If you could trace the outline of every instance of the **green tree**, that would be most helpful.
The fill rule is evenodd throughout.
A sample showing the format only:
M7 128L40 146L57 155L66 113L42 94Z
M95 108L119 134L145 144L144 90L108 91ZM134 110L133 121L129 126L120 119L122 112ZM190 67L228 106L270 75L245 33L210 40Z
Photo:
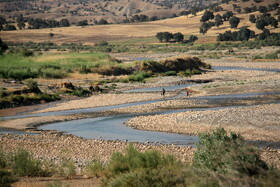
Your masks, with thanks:
M223 14L223 18L225 22L226 21L230 19L233 15L233 12L231 11L227 11L227 12Z
M268 24L265 20L266 19L258 19L256 22L256 28L260 30L262 30L266 28L264 27L269 25Z
M204 35L206 32L207 34L207 31L212 27L208 24L210 23L205 22L201 25L200 30L201 31L198 31Z
M14 25L10 25L9 24L5 25L5 26L3 30L8 31L17 30L15 26Z
M62 19L62 21L61 19L59 23L61 27L70 27L70 23L69 23L68 19Z
M268 21L270 25L274 27L275 28L279 27L278 26L278 21L273 17L269 17Z
M6 19L4 17L0 16L0 24L2 24L3 25L7 23Z
M190 42L194 42L199 39L198 38L198 37L194 35L191 35L189 39Z
M156 38L162 43L164 38L163 33L164 32L159 32L156 34Z
M166 43L167 42L169 42L172 38L173 40L173 34L169 32L165 32L163 33L163 37Z
M219 14L218 13L215 17L215 26L219 27L219 26L223 24L223 20L221 15Z
M176 32L173 36L174 40L177 42L183 42L184 40L184 35L182 33L178 32L177 34Z
M0 39L0 54L1 54L7 50L8 48L7 44L3 42L1 38Z
M18 25L16 26L18 26L20 30L25 28L25 26L26 26L24 22L20 22L16 24Z
M256 19L255 15L251 14L249 17L249 21L252 23L256 23Z
M266 6L259 6L258 11L261 13L266 13L268 10Z
M211 19L214 19L214 15L213 12L206 10L200 20L200 22L205 22Z
M229 21L229 22L231 26L231 28L237 28L238 25L240 21L240 18L239 18L235 16L234 16L230 18Z

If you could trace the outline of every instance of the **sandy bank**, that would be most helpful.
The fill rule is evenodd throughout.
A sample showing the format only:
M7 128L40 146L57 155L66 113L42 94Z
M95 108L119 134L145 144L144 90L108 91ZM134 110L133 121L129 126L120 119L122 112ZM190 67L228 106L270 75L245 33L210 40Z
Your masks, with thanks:
M94 95L88 98L70 101L63 103L61 103L53 107L52 107L37 111L34 113L49 112L54 111L69 110L76 109L89 108L105 106L115 105L128 103L145 101L150 100L162 99L163 97L158 93L138 93L120 94L116 94L112 93L110 94L106 94ZM166 97L170 97L176 95L176 93L172 93L170 92L166 94Z
M247 139L252 140L259 140L276 142L280 142L280 109L280 104L265 104L265 105L242 107L225 109L206 111L190 111L172 114L148 116L141 116L130 119L125 123L129 126L139 129L179 133L190 134L197 134L201 132L213 130L218 127L222 127L228 130L240 133Z

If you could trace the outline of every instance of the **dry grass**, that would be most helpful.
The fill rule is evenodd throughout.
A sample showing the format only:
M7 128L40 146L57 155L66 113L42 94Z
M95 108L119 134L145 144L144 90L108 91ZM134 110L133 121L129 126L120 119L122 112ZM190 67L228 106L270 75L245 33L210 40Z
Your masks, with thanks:
M212 27L207 34L203 35L199 33L200 21L203 12L199 12L196 16L184 16L151 22L124 24L99 25L83 27L74 26L67 28L55 28L49 29L29 30L7 31L1 32L1 38L5 41L28 42L26 41L41 42L50 41L59 44L64 42L68 43L73 42L80 42L86 44L93 44L103 40L111 41L126 40L144 37L154 37L157 32L162 32L166 31L174 33L176 32L180 32L186 35L198 35L199 38L198 43L208 43L215 42L215 37L220 33L222 33L227 30L235 30L230 28L229 21L225 22L220 28ZM249 14L244 14L242 13L235 16L242 18L238 28L245 26L249 26L249 29L254 30L257 34L261 32L255 28L255 25L249 22ZM251 7L251 4L256 4L252 1L244 3L238 3L239 6L244 7ZM276 2L275 0L271 0L258 4L258 6L263 4L267 5ZM224 9L232 10L232 2L227 5L223 5ZM280 28L274 28L268 27L271 32L280 32ZM52 39L47 36L50 32L55 34ZM214 13L222 15L225 11ZM251 14L259 15L259 12L255 12ZM273 15L276 12L272 12Z

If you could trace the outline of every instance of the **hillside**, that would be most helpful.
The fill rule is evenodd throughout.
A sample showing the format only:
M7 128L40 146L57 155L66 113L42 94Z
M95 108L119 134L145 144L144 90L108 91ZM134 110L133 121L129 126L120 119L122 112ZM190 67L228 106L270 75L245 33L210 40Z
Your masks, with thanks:
M62 19L68 19L70 23L74 24L82 20L87 20L89 24L94 24L95 19L97 21L104 19L111 23L116 23L121 22L126 19L130 19L134 15L146 15L150 17L155 16L162 18L171 17L177 15L184 10L196 6L205 7L220 0L213 1L201 0L197 1L193 0L178 0L174 1L170 0L151 0L147 1L143 0L93 0L56 0L58 1L48 0L35 1L29 0L18 1L10 0L0 0L0 15L13 22L17 16L22 15L26 18L32 18L53 19L59 21Z
M53 28L34 30L7 31L1 32L1 38L5 41L10 41L25 42L29 41L38 42L43 42L50 41L58 44L65 43L75 42L77 43L92 44L96 43L102 40L110 41L128 40L136 38L154 37L157 32L163 32L167 31L172 33L179 32L183 33L185 35L195 35L199 36L198 43L207 43L216 41L216 36L220 33L222 33L228 30L236 31L240 28L246 26L258 34L262 31L256 28L254 24L249 21L250 14L261 15L260 11L256 11L249 13L245 13L242 8L249 7L254 5L258 6L263 5L267 6L270 4L277 2L277 0L267 0L261 3L256 3L252 0L245 2L242 0L230 3L221 5L224 9L222 11L214 12L214 15L218 14L222 15L229 10L233 11L234 15L241 19L237 29L231 29L228 21L226 21L219 28L215 26L210 29L205 35L199 33L199 28L201 25L200 19L204 12L205 11L198 12L196 16L193 15L176 17L174 18L149 22L122 24L99 25L79 27L75 26L59 28ZM279 33L280 29L269 26L267 28L272 33ZM131 7L137 5L132 2L126 6L123 11L126 11L132 9ZM147 5L147 8L157 7L157 5L149 5L146 3L137 1L138 3ZM236 3L242 11L239 13L233 9ZM268 12L277 19L276 10ZM114 9L114 2L107 8ZM53 33L54 37L50 38L48 33ZM150 42L155 42L154 40Z

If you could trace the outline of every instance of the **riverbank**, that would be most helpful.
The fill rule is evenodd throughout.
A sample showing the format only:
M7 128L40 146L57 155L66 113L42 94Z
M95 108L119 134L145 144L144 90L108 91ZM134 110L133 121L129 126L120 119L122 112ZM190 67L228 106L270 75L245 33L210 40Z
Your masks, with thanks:
M161 101L150 104L91 113L53 116L35 117L5 121L1 121L0 126L3 127L25 130L29 129L36 130L37 126L50 123L79 119L118 114L150 112L163 111L186 108L201 108L236 105L240 103L245 105L260 104L264 105L241 107L207 111L189 111L171 114L150 116L143 116L131 119L127 123L127 125L146 130L170 132L189 134L197 134L200 132L210 131L218 127L222 127L230 131L238 132L248 140L260 140L265 141L280 142L279 133L280 109L280 104L264 104L269 101L277 100L276 96L266 96L254 97L254 99L241 100L235 103L231 101L217 103L213 102L209 102L205 99L194 99L200 96L219 95L241 93L249 93L280 92L280 74L275 72L244 70L210 70L206 74L196 75L187 78L175 77L158 77L152 80L146 85L147 87L172 84L179 84L183 81L192 80L213 80L213 82L194 85L188 88L190 96L182 96L188 98L193 98L193 100L186 100L180 99ZM0 137L2 146L12 151L19 147L25 148L31 151L40 159L60 160L65 157L74 159L78 165L82 166L87 162L96 157L107 160L113 151L123 151L128 143L126 142L84 139L79 137L52 132L34 131L43 134L37 135L4 135ZM111 93L97 95L87 98L60 103L54 106L37 111L36 113L55 111L80 109L152 100L163 99L160 93ZM174 153L176 157L185 160L191 160L194 148L170 145L149 145L134 143L138 149L145 150L155 148L166 153ZM272 149L262 149L262 156L268 163L272 163L280 168L280 151ZM178 92L167 92L166 97L170 97L175 96ZM135 84L134 88L143 87L145 84ZM213 65L219 63L225 65L221 62L213 61ZM280 68L277 62L273 68Z

